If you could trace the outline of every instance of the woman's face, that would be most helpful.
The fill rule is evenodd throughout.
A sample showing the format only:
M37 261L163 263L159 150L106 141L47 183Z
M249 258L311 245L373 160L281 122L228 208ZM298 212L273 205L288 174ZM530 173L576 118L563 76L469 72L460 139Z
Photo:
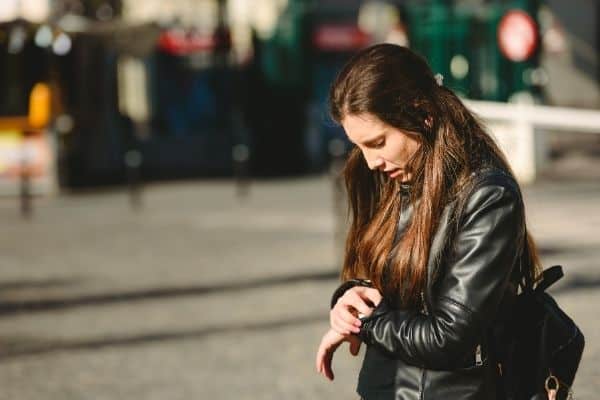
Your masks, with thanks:
M342 125L350 141L358 146L371 170L379 170L389 174L390 178L399 180L404 183L412 180L412 172L407 164L411 158L421 145L418 133L404 131L387 124L372 114L365 113L356 115L346 115L342 121Z

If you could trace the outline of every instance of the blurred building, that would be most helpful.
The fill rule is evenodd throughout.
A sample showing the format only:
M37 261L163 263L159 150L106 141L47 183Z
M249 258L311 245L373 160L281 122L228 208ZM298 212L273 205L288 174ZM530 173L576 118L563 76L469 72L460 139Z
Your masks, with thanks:
M51 0L3 0L0 9L0 21L4 22L11 21L18 19L24 19L33 22L42 22L48 19L51 12Z
M596 1L572 0L574 1L548 0L540 19L543 26L544 51L542 63L548 73L547 100L550 104L591 108L600 108L600 67L599 62L600 36L598 32L598 19L600 15L600 3Z
M0 36L0 80L7 89L0 100L0 115L28 115L29 98L36 83L46 82L51 90L52 115L47 131L53 135L61 185L72 186L124 181L133 167L146 178L228 175L247 167L255 175L277 175L324 171L330 159L349 148L344 132L328 118L327 92L336 73L352 54L367 45L385 41L409 46L427 58L434 72L444 75L444 84L467 98L500 101L530 101L595 107L598 103L596 34L598 5L593 2L562 2L558 0L388 0L142 0L2 0Z

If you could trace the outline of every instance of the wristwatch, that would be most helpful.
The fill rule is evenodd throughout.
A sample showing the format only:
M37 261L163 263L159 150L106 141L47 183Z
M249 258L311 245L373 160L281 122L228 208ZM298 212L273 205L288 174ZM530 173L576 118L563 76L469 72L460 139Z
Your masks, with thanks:
M334 307L337 302L338 298L340 297L349 289L356 286L372 287L372 281L367 279L350 279L339 286L334 292L331 299L330 306L330 310ZM361 314L358 315L361 317Z

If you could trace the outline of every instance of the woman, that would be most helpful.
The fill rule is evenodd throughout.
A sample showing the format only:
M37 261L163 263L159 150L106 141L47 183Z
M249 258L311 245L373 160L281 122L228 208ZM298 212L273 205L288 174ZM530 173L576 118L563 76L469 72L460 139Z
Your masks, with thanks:
M363 399L388 399L491 400L503 398L499 379L502 371L494 356L495 343L501 338L504 318L526 273L533 278L537 275L539 262L533 241L527 233L520 190L504 157L494 142L457 96L437 79L423 59L406 48L389 44L379 44L361 51L340 72L330 91L331 114L355 145L348 158L344 172L352 222L347 237L342 277L343 283L333 295L330 316L331 329L324 335L317 353L316 368L332 381L331 358L341 342L349 341L351 354L357 355L362 342L367 346L356 390Z

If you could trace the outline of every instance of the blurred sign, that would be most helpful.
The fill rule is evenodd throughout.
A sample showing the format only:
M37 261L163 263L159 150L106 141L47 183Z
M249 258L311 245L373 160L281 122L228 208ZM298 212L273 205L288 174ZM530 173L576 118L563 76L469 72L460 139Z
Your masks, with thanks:
M533 125L528 124L521 121L486 121L486 125L494 139L505 155L517 179L522 183L532 183L537 177L538 171L544 167L547 161L547 146L546 135L541 131L536 131Z
M47 193L53 190L53 154L51 145L47 134L40 133L25 137L20 131L12 130L6 131L0 131L0 195L17 195L19 191L20 178L23 173L27 173L31 179L34 193Z
M49 86L44 83L36 83L30 95L28 121L30 126L34 128L41 129L48 125L50 119L51 109L51 94Z
M368 45L370 41L370 37L357 26L348 24L344 25L331 25L322 25L316 28L313 34L313 42L316 48L323 51L352 51Z
M498 43L501 51L510 61L518 62L527 60L536 50L538 43L537 25L531 16L521 10L511 10L504 15L499 23L498 32Z
M0 21L11 21L20 18L34 22L42 22L48 18L50 11L50 0L0 0L1 5L0 8Z
M162 33L159 38L158 43L159 48L168 53L176 55L185 55L198 52L204 52L211 51L223 44L218 39L214 34L204 34L193 32L187 32L183 30L177 30L173 29ZM226 42L229 38L222 39Z
M148 121L150 112L149 110L148 81L147 72L144 64L140 59L124 56L119 58L117 66L118 96L118 102L121 113L128 116L136 123L144 123Z

